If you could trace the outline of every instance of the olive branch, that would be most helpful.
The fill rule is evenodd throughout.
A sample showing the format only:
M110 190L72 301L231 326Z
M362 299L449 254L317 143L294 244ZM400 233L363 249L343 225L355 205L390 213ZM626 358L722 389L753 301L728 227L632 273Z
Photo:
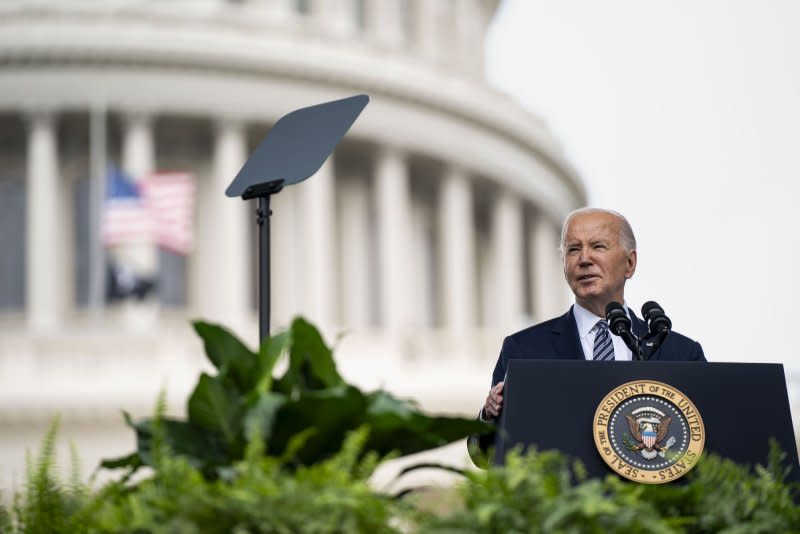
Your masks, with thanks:
M628 434L630 433L624 432L622 438L623 444L627 450L633 451L637 449L638 443Z

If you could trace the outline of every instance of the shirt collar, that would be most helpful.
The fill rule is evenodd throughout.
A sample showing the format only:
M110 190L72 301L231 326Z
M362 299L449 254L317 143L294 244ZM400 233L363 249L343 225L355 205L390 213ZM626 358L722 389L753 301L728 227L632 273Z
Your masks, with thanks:
M586 309L577 303L573 304L573 311L578 329L579 336L586 336L595 326L598 320L604 319L604 317L599 317L592 312ZM626 304L623 301L623 307L630 318L630 313Z

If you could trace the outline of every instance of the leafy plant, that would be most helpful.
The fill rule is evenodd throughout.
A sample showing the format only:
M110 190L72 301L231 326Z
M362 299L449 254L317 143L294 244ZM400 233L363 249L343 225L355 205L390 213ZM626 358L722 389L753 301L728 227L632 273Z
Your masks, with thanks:
M670 533L675 531L659 517L657 509L647 502L639 499L640 489L611 476L605 480L585 480L585 472L580 464L570 465L564 456L555 451L539 452L531 449L525 456L513 451L508 455L504 466L494 466L485 471L464 471L466 481L457 488L462 498L462 507L443 517L422 512L418 516L418 531L429 533L524 533L531 532L598 533L615 532Z
M498 533L547 532L570 533L640 532L735 533L800 532L800 487L786 481L785 458L774 443L766 466L750 469L708 454L680 483L662 486L638 485L613 476L588 480L584 467L555 452L510 453L504 466L494 466L485 471L466 471L448 467L466 477L444 511L412 497L392 499L371 489L368 481L378 463L389 455L417 452L487 428L477 421L424 415L413 403L396 398L383 391L365 393L341 379L327 345L313 326L298 318L289 331L273 336L254 353L222 327L199 322L194 324L217 374L202 374L188 402L188 419L165 419L165 398L159 397L153 417L135 422L126 414L126 421L137 433L137 451L123 458L104 462L106 467L126 467L126 475L93 492L79 480L77 454L73 453L70 482L61 482L56 474L55 442L58 420L49 428L36 461L29 460L25 489L14 496L12 509L0 508L0 532L33 534L82 532L143 534L176 533L313 533L317 534L422 532L429 533ZM276 362L287 353L289 362L282 376L273 378ZM133 483L131 474L144 464L152 468L145 477Z
M171 450L183 456L206 476L213 478L244 457L246 444L256 436L263 440L265 453L276 456L287 455L290 465L307 466L326 460L339 450L346 434L362 426L370 429L363 451L384 455L394 452L405 455L436 447L492 428L476 420L453 417L434 417L422 413L412 402L396 398L384 391L366 393L344 381L338 372L331 351L316 328L301 318L293 321L290 329L265 340L258 352L253 352L231 333L220 326L199 322L194 323L195 332L202 338L207 356L218 372L215 376L203 373L188 401L187 420L163 419L165 439ZM125 467L134 470L143 465L153 465L152 448L153 429L151 418L135 422L125 413L126 423L136 431L137 451L128 456L103 462L103 466L109 468ZM285 352L290 360L283 376L273 379L276 364Z
M153 453L157 466L153 477L138 484L133 491L125 492L116 487L97 497L100 506L94 512L94 527L101 532L136 533L184 532L189 533L290 533L301 532L322 534L349 533L397 533L390 521L397 516L403 505L369 489L368 480L379 460L376 454L361 455L367 435L366 428L350 433L342 450L325 461L288 471L280 459L263 456L257 452L234 464L226 477L208 480L182 456L175 456L166 449Z
M2 504L0 501L0 532L11 532L12 526L11 517L6 508Z
M688 476L688 484L645 488L642 497L655 505L665 517L672 517L686 532L693 533L709 532L750 533L800 532L800 485L785 481L790 468L785 464L786 456L774 441L770 443L770 455L765 466L756 465L753 469L713 455L706 456Z
M57 416L51 424L42 440L40 451L35 462L29 455L26 473L26 483L23 491L14 495L12 513L0 507L0 532L23 532L27 534L46 534L62 532L79 532L84 530L84 518L80 513L88 491L85 485L81 483L73 447L73 462L69 485L59 481L55 450L56 438L60 422Z
M372 490L367 482L381 458L375 453L362 453L369 432L365 427L349 433L341 450L327 460L308 466L287 470L282 459L264 456L258 440L248 444L246 457L232 466L225 476L209 481L183 456L172 454L165 440L165 427L161 418L164 402L160 402L152 423L152 475L132 485L126 480L113 481L92 494L85 486L75 489L74 482L62 483L56 474L54 446L57 424L53 425L44 439L39 463L27 473L28 485L17 497L12 515L0 506L0 533L38 533L61 534L86 532L144 534L171 533L288 533L305 532L319 534L360 533L398 533L393 524L406 513L404 504Z
M0 533L121 533L125 534L198 533L303 533L326 534L353 533L501 533L544 532L566 533L649 532L724 533L799 532L798 486L784 481L788 467L775 446L766 466L752 469L709 455L690 472L686 483L660 486L639 485L614 477L586 480L585 470L559 453L530 451L523 456L512 452L505 465L478 472L456 470L466 477L443 513L427 502L412 498L394 499L370 489L368 480L382 458L375 452L365 452L369 430L365 426L347 434L342 449L324 461L287 468L286 459L263 455L264 442L256 436L245 446L245 456L213 479L206 478L185 456L173 454L166 440L162 396L151 422L152 474L134 484L122 478L92 492L83 486L58 481L54 449L57 420L44 438L37 463L29 466L26 488L17 495L12 513L0 508ZM303 444L301 436L287 448Z
M800 532L800 509L796 504L800 496L798 485L784 480L788 472L784 456L774 443L766 467L757 466L752 470L712 455L705 456L683 483L664 485L643 485L629 482L612 475L602 479L587 479L581 463L570 464L564 456L554 451L540 452L532 449L524 455L514 452L508 456L506 465L477 472L463 472L465 480L457 489L461 499L460 507L447 514L435 514L420 510L417 515L417 527L421 533L509 533L534 531L568 533L612 532L752 533Z

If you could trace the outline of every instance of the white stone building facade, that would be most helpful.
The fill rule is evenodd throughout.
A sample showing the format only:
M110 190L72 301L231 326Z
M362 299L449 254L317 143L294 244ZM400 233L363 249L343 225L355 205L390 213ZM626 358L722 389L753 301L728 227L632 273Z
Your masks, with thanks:
M482 402L503 334L562 311L570 301L556 248L563 215L587 202L583 185L543 123L485 82L482 43L498 2L487 0L26 0L0 4L0 188L0 408L0 489L20 481L25 447L35 447L52 415L61 413L65 436L76 441L88 471L98 458L131 451L133 437L122 425L119 409L148 414L159 390L166 387L172 411L179 412L205 361L188 321L196 317L225 324L254 345L257 338L255 204L225 197L224 190L274 121L294 109L364 92L372 100L334 154L315 176L278 194L272 201L272 329L279 329L300 313L321 326L330 342L337 341L337 361L344 375L366 388L383 386L434 411L473 413ZM134 175L160 170L191 171L197 182L194 251L186 257L150 251L160 274L158 296L143 303L96 307L91 255L97 251L96 217L91 218L91 186L100 161L113 161Z

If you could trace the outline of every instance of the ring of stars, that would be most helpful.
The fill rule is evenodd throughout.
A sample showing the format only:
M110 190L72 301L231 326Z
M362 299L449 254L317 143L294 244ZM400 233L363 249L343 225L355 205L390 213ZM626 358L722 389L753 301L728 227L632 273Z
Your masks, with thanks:
M648 395L641 395L628 399L616 407L613 412L608 426L609 434L612 438L612 446L617 454L633 466L648 470L657 470L665 468L675 463L678 459L686 450L688 442L688 431L685 419L680 411L675 405L661 398ZM662 411L668 411L674 416L673 421L677 420L681 425L679 454L672 460L668 460L656 463L644 463L633 458L628 454L630 451L619 449L620 440L613 439L616 435L615 428L615 424L618 417L625 407L635 403L641 403L647 401L657 404Z

